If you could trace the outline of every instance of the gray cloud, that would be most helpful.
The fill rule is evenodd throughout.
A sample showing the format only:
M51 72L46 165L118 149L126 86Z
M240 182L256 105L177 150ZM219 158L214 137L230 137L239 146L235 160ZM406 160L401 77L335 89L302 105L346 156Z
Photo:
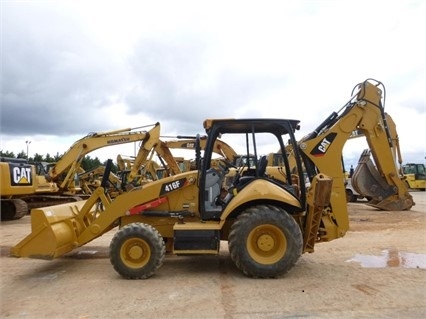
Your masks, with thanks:
M62 12L61 17L57 17L54 8L50 12L48 6L44 12L37 6L22 11L11 5L5 9L2 33L2 80L1 101L2 105L1 124L1 131L11 135L42 134L63 136L104 128L105 124L98 120L104 108L112 103L121 85L121 71L114 61L93 42L73 19Z
M222 62L208 57L202 39L192 37L190 41L175 42L148 40L140 42L135 51L134 55L129 62L133 75L132 87L126 96L125 101L129 108L128 112L132 114L145 113L158 117L160 121L164 119L168 122L194 131L201 128L202 121L207 117L233 117L238 109L244 108L248 117L255 117L261 115L261 110L247 110L247 104L255 97L261 96L286 84L286 76L279 76L265 75L247 72L243 74L231 69L214 70L211 74L206 70L212 65L218 65Z
M148 38L140 40L131 56L119 59L98 45L90 38L76 19L55 8L42 10L36 6L26 13L12 6L6 10L3 34L1 131L11 135L45 134L61 136L99 130L118 125L101 119L105 108L117 102L122 102L127 106L126 113L131 116L145 115L157 121L163 121L183 131L193 132L202 129L202 121L207 117L233 117L236 109L244 108L249 101L285 84L285 77L257 74L247 71L243 74L231 69L209 70L216 64L220 69L223 62L208 54L208 45L202 37L191 34L177 34L177 38L166 37L162 39ZM260 115L260 110L245 110L248 116L254 117ZM27 25L36 25L36 30L27 29ZM25 18L28 24L18 23Z
M377 76L387 87L386 109L392 115L394 110L415 110L417 115L404 124L405 114L396 114L400 137L411 136L413 126L425 116L425 102L424 27L423 13L426 7L419 1L413 11L412 4L392 4L385 13L377 5L372 9L381 10L374 25L383 25L382 34L375 34L368 25L341 24L357 17L364 11L358 6L348 12L346 5L311 6L304 2L293 7L279 2L269 7L245 6L243 15L238 5L225 12L215 7L207 14L203 5L192 12L175 5L176 14L142 3L136 8L129 8L129 3L102 5L92 2L86 5L65 1L17 2L7 1L2 3L1 40L1 105L0 128L2 137L7 136L7 141L38 135L67 138L72 135L83 136L90 132L132 126L140 120L142 125L159 121L165 134L188 134L203 133L202 122L206 117L236 117L281 116L302 119L302 130L312 129L346 101L353 85L369 76ZM347 18L339 14L339 8L345 10ZM406 49L397 51L396 44ZM412 137L408 142L417 147Z

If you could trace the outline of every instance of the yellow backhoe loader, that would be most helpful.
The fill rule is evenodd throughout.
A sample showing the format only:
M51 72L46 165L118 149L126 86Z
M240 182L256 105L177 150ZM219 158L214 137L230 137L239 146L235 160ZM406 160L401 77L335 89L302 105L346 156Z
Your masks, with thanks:
M313 252L316 244L343 237L349 228L349 222L343 173L340 160L344 143L355 129L361 129L372 142L370 146L384 179L389 187L381 198L375 198L384 208L409 210L414 203L403 180L398 175L394 155L395 141L390 140L382 103L381 84L370 79L357 85L355 93L338 113L334 113L315 130L300 141L296 140L295 133L299 128L299 121L286 119L208 119L203 122L207 137L202 159L199 135L195 144L195 161L197 169L154 181L122 194L112 200L104 190L112 160L109 160L102 183L87 201L32 210L31 233L11 249L12 256L52 259L64 255L118 227L110 244L110 260L114 269L124 278L135 279L151 277L164 262L166 251L179 255L218 255L221 240L228 241L230 256L237 268L250 277L273 278L283 275L295 265L302 253ZM238 172L226 194L221 190L229 167L235 167L233 163L223 159L219 165L212 166L212 154L217 138L245 145L247 156L252 155L259 159L254 166ZM286 154L286 141L292 145L295 164L290 167L289 158L283 155L283 173L286 178L281 182L266 175L267 157L261 155L258 148L261 141ZM308 173L311 183L308 189L305 185L304 168Z

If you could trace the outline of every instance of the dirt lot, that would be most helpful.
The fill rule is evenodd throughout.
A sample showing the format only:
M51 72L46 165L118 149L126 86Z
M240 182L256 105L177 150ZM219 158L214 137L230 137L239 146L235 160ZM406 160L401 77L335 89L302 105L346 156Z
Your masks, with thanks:
M303 255L295 267L284 278L267 280L251 279L244 276L235 268L229 257L225 242L219 256L201 257L167 256L165 263L153 277L147 280L123 280L113 269L108 258L108 246L113 233L109 233L65 257L50 261L8 257L10 248L30 233L30 216L17 221L0 223L1 253L1 309L0 318L230 318L422 318L426 317L426 192L412 192L416 205L409 212L385 212L375 210L361 202L349 203L351 229L344 238L328 243L317 244L315 253Z

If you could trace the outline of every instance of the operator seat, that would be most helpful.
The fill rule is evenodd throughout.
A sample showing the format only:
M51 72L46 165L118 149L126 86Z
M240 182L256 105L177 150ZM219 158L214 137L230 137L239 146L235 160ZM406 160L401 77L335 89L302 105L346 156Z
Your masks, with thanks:
M221 211L223 208L218 200L221 194L223 182L225 178L227 172L227 168L220 165L216 168L210 167L206 172L205 195L206 193L205 201L204 203L206 211L214 212L215 211Z
M258 164L256 174L259 178L260 177L265 175L265 173L268 161L266 156L262 156L258 161Z

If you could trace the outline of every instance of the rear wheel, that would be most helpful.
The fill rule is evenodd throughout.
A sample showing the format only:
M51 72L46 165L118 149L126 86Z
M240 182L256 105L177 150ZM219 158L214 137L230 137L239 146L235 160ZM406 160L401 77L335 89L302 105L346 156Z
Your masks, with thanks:
M156 270L163 264L165 256L165 245L162 237L158 231L153 227L149 225L141 223L133 223L125 226L116 233L111 242L110 247L110 260L115 270L123 277L129 279L146 279L153 275Z
M354 192L350 191L352 190L346 189L346 198L347 202L356 202L357 200L357 196L352 193Z
M249 208L241 214L233 225L230 232L229 239L229 249L231 258L237 267L247 276L259 278L274 278L284 274L290 270L295 264L302 253L303 238L299 227L295 220L287 212L280 208L273 206L260 205Z

